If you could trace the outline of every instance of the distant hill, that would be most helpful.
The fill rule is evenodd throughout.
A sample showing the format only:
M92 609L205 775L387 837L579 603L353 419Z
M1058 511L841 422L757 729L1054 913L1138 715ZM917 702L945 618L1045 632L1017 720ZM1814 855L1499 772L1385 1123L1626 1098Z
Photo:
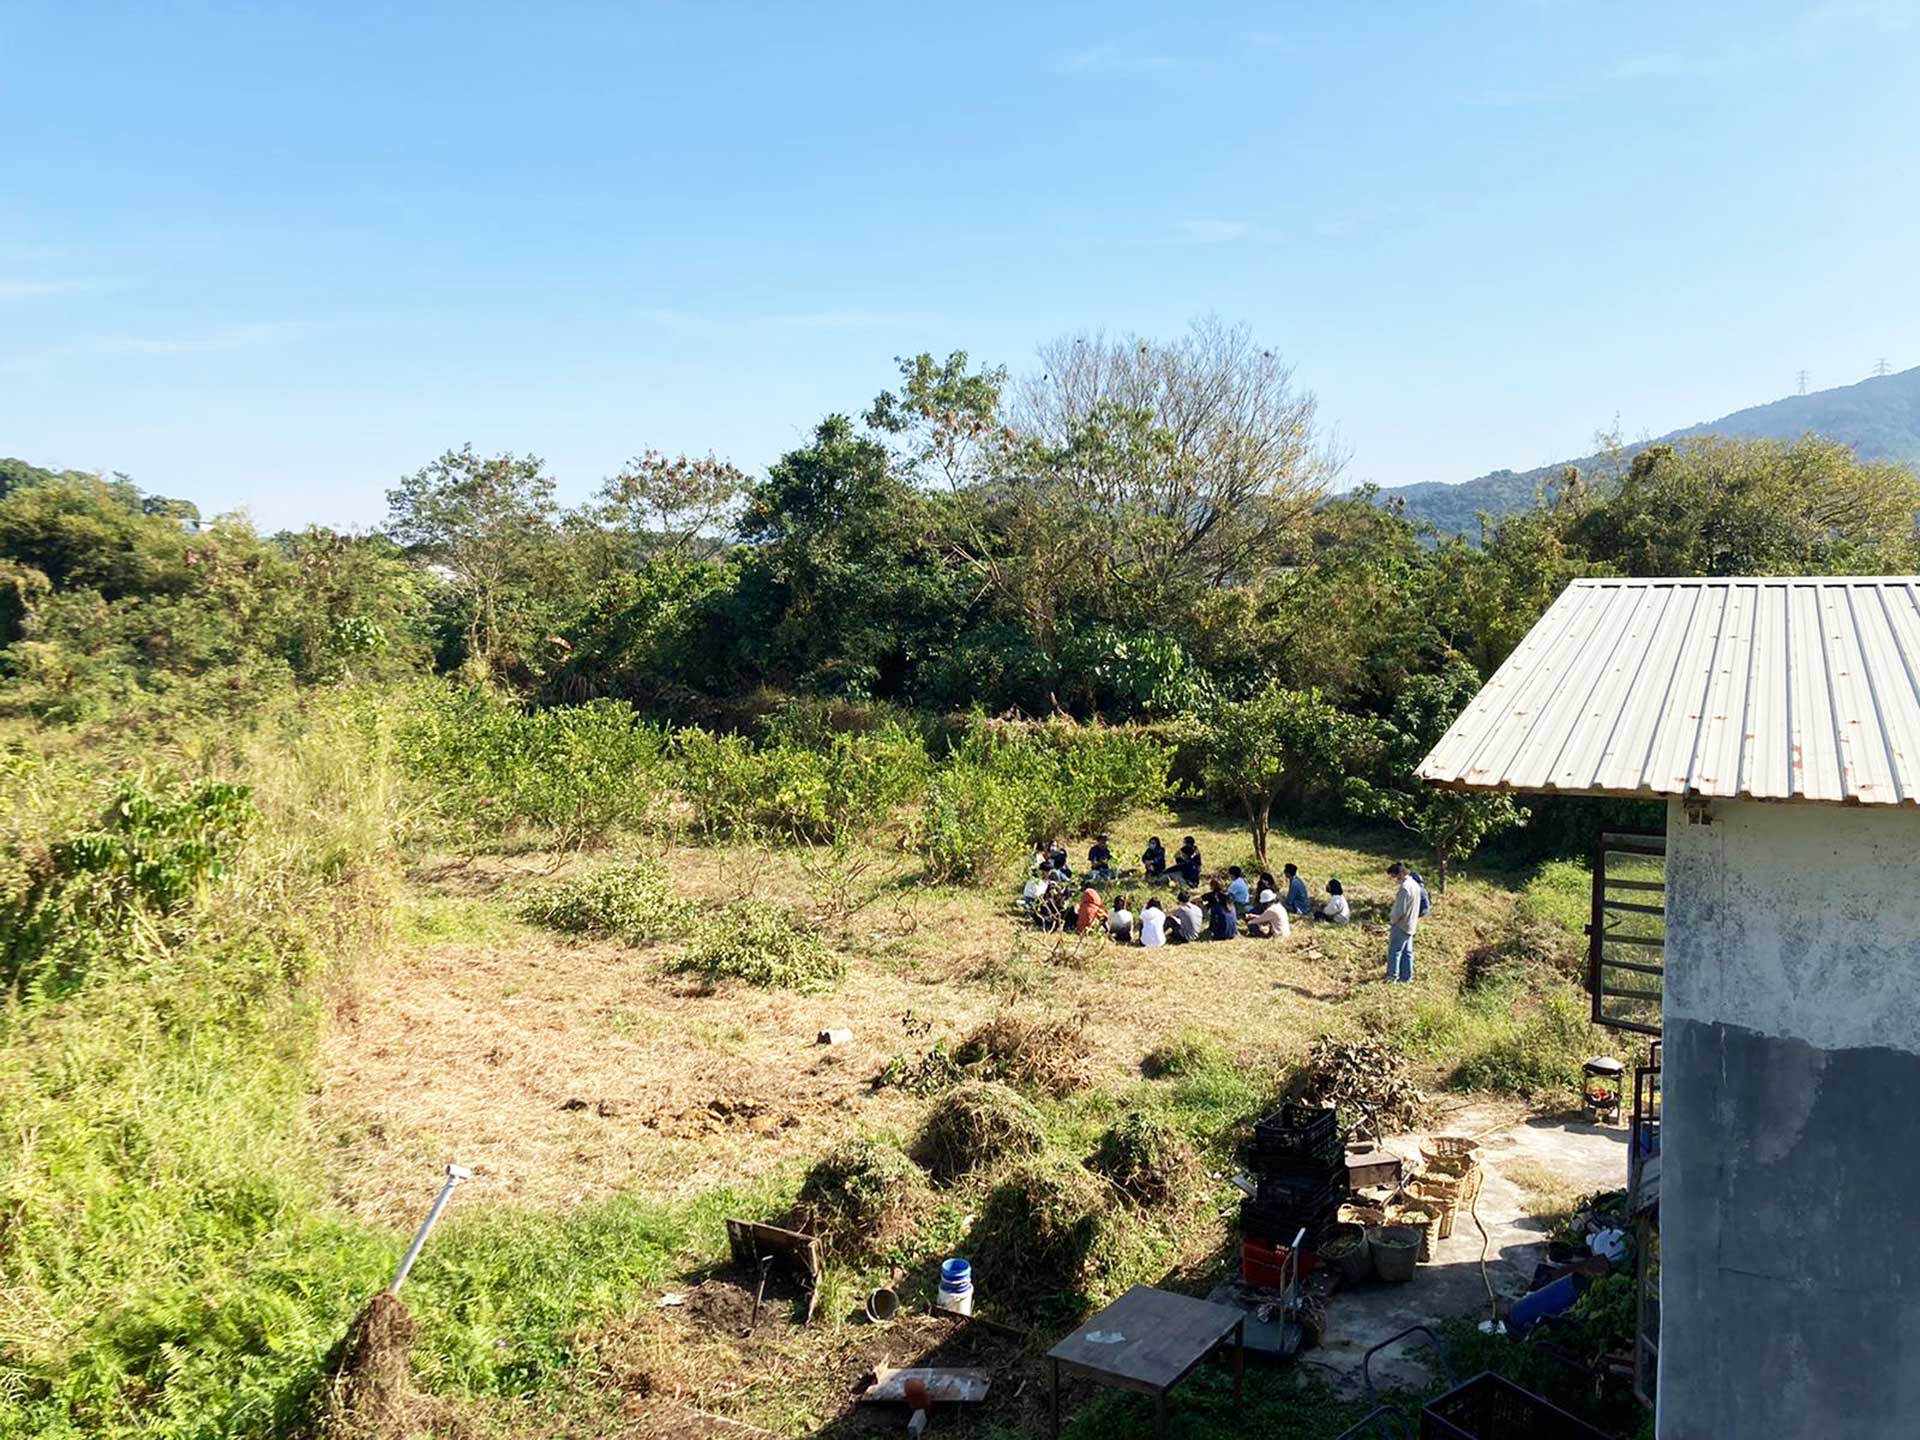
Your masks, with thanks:
M1428 520L1444 532L1473 534L1479 511L1497 515L1531 506L1541 486L1557 480L1569 463L1591 478L1606 478L1618 464L1649 444L1702 435L1791 440L1812 432L1850 444L1862 458L1896 460L1920 467L1920 367L1846 386L1775 400L1625 447L1618 456L1590 455L1522 472L1499 470L1463 483L1427 482L1385 490L1382 499L1404 498L1409 517Z

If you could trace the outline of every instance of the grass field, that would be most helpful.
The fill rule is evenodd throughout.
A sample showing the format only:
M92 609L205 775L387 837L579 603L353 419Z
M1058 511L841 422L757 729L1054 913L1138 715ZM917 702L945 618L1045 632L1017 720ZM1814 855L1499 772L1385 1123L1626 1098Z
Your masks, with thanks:
M199 1437L311 1433L321 1360L395 1262L449 1160L476 1168L410 1280L412 1429L456 1435L866 1433L850 1391L865 1368L943 1351L926 1319L883 1330L850 1319L870 1285L896 1276L910 1305L923 1301L941 1255L980 1256L982 1308L1022 1330L991 1356L1009 1397L966 1433L1039 1434L1038 1353L1085 1308L1140 1279L1201 1290L1229 1262L1234 1144L1321 1034L1372 1031L1399 1046L1434 1092L1492 1091L1545 1107L1566 1100L1587 1038L1571 976L1583 872L1464 866L1421 928L1416 985L1382 984L1389 835L1279 829L1270 859L1345 882L1356 923L1299 926L1291 939L1145 950L1039 934L1014 914L1015 875L976 885L927 884L917 855L893 836L839 846L699 844L671 820L596 849L515 838L452 847L392 764L383 712L350 696L243 732L143 748L135 739L34 737L7 750L0 818L34 915L69 915L73 942L0 1013L0 1435ZM1020 1152L934 1183L900 1157L898 1213L831 1252L818 1321L795 1327L784 1306L748 1340L732 1289L702 1282L723 1254L723 1216L784 1219L821 1157L864 1137L884 1156L919 1151L930 1116L965 1075L1011 1084L1033 1133ZM29 882L131 774L165 807L200 775L236 776L252 788L246 842L172 913L99 910L117 891L34 891ZM1310 1368L1258 1379L1243 1434L1330 1435L1353 1410L1315 1386ZM1148 833L1197 836L1212 868L1252 862L1242 830L1208 811L1150 811L1113 827L1116 854L1136 855ZM778 921L743 948L804 931L791 989L688 973L690 951L723 977L761 913ZM626 903L618 936L551 929L553 887L584 878ZM1167 1185L1135 1196L1100 1177L1116 1136L1155 1136L1171 1158ZM1076 1411L1075 1435L1126 1434L1139 1417L1103 1397ZM1225 1392L1198 1376L1179 1433L1212 1433ZM845 1046L813 1043L829 1027L853 1031Z
M470 1218L502 1205L554 1216L590 1212L620 1197L680 1214L720 1187L750 1187L775 1215L815 1160L852 1135L879 1135L911 1144L936 1096L878 1081L889 1065L911 1069L1005 1014L1072 1032L1079 1080L1066 1094L1036 1093L1051 1153L1080 1162L1116 1118L1136 1110L1164 1118L1206 1161L1172 1210L1131 1221L1138 1243L1116 1278L1196 1280L1223 1264L1234 1196L1222 1183L1239 1127L1278 1091L1314 1036L1369 1026L1398 1035L1436 1091L1462 1070L1550 1105L1569 1092L1578 1046L1538 1018L1572 1003L1545 959L1499 969L1515 935L1538 934L1551 887L1526 896L1516 877L1468 869L1437 902L1420 935L1417 985L1399 990L1382 984L1388 853L1374 836L1279 832L1269 855L1297 863L1319 891L1329 875L1343 879L1356 917L1351 926L1299 925L1291 938L1145 949L1037 933L1014 913L1014 886L927 886L910 856L882 847L801 849L649 844L696 917L743 898L812 917L847 963L845 979L820 994L694 982L670 968L691 927L645 944L563 937L517 918L526 898L569 877L622 863L623 853L544 852L426 858L408 867L391 947L343 977L331 991L311 1118L338 1205L357 1218L397 1229L419 1213L445 1160L473 1164L479 1177L458 1199ZM991 1196L986 1182L943 1194L913 1245L834 1258L824 1324L749 1346L634 1294L585 1343L614 1378L570 1370L567 1401L620 1428L652 1424L671 1434L696 1410L779 1434L808 1434L834 1417L876 1340L871 1326L842 1323L864 1291L905 1262L925 1275L941 1250L966 1244L970 1215ZM1118 854L1136 853L1149 833L1197 836L1210 862L1252 863L1244 833L1206 813L1136 815L1114 834ZM675 1262L699 1269L719 1240L711 1210L705 1233L684 1229ZM1184 1056L1174 1075L1147 1079L1150 1055ZM1064 1321L1077 1299L1058 1296L1036 1322ZM850 1044L816 1045L825 1028L851 1029ZM1099 1409L1080 1423L1087 1434L1114 1419ZM1564 964L1567 936L1544 947Z

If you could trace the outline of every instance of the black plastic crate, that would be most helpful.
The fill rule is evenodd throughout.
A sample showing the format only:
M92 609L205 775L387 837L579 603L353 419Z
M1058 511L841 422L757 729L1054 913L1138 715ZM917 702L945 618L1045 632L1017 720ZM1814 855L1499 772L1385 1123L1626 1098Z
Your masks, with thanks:
M1255 1143L1280 1149L1293 1148L1305 1151L1332 1139L1337 1143L1337 1111L1333 1108L1313 1108L1287 1103L1280 1110L1257 1122L1254 1128Z
M1469 1380L1428 1403L1422 1411L1419 1440L1612 1440L1611 1436L1489 1370Z
M1330 1227L1338 1221L1338 1202L1310 1209L1268 1205L1249 1199L1242 1202L1240 1219L1242 1236L1278 1244L1291 1244L1296 1234L1304 1229L1307 1233L1302 1245L1309 1249L1316 1249Z
M1345 1199L1348 1194L1344 1171L1311 1176L1279 1176L1264 1174L1257 1176L1255 1198L1263 1205L1304 1210L1317 1210L1329 1204L1336 1204Z

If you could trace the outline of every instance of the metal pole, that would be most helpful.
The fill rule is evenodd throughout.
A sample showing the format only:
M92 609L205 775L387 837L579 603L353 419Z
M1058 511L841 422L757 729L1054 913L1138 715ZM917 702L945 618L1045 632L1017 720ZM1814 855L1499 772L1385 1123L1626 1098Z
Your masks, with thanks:
M464 1166L450 1164L445 1168L446 1179L431 1208L415 1235L397 1270L388 1290L389 1294L397 1294L424 1246L428 1237L448 1203L453 1191L459 1183L472 1178L472 1171Z

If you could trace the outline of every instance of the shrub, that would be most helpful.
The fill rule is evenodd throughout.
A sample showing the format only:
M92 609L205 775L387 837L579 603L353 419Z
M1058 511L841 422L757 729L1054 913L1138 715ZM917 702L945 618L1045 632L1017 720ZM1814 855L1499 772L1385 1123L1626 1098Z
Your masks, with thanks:
M664 867L655 859L641 859L606 867L536 890L517 907L521 918L564 933L615 937L635 944L669 935L689 913L687 905L673 895Z
M931 879L979 881L1007 869L1037 836L1058 834L1084 834L1103 829L1134 808L1164 799L1173 748L1140 730L1056 721L1036 725L981 721L959 736L948 760L931 780L916 839Z
M916 834L916 847L923 861L927 878L939 882L985 882L1006 871L1026 850L1032 836L1017 782L979 765L956 761L936 773L929 783Z
M1029 1101L1007 1086L986 1080L957 1085L940 1098L927 1116L918 1145L918 1156L937 1178L949 1181L976 1169L992 1166L1006 1160L1039 1154L1045 1147L1045 1132L1039 1112Z
M886 1141L860 1137L844 1143L810 1167L799 1191L795 1213L797 1227L819 1236L829 1251L850 1254L879 1252L909 1237L932 1200L924 1175L898 1146Z
M1064 1016L1030 1021L1010 1012L1003 1012L968 1036L955 1051L955 1060L983 1079L1005 1081L1061 1097L1085 1088L1091 1082L1090 1067L1092 1048L1084 1016Z
M155 924L200 908L211 886L226 873L256 815L247 787L213 779L171 783L132 778L117 782L98 824L67 833L33 855L12 852L8 867L17 876L0 901L0 985L48 996L78 985L98 963L168 943Z
M1560 860L1543 863L1528 881L1522 893L1519 908L1523 916L1537 923L1552 925L1572 936L1581 936L1590 918L1592 875L1589 865L1582 861Z
M999 1301L1011 1301L1014 1308L1062 1309L1076 1312L1107 1301L1133 1281L1147 1276L1162 1238L1116 1202L1116 1191L1106 1179L1076 1165L1032 1161L1009 1172L990 1194L968 1239L979 1283Z
M1464 1056L1449 1079L1456 1088L1485 1089L1529 1099L1545 1099L1578 1085L1581 1065L1589 1053L1592 1035L1587 1011L1570 995L1547 995L1530 1008L1501 1010L1505 1023L1494 1028L1484 1043Z
M731 979L761 988L784 988L807 992L829 989L844 976L844 959L828 946L821 935L788 910L750 902L736 902L702 924L691 946L668 967L671 971L697 974L713 985Z
M468 839L499 839L527 826L550 831L565 845L602 841L619 829L644 829L656 820L663 796L663 736L623 702L599 699L580 706L528 711L484 689L426 684L416 689L395 737L400 755L409 772L421 782L431 811L456 834Z
M1191 1147L1169 1125L1135 1109L1103 1133L1092 1162L1094 1167L1132 1200L1146 1207L1164 1204L1177 1198L1193 1173L1195 1161Z
M923 793L930 765L919 735L892 721L864 733L825 732L793 722L783 729L776 718L767 743L757 746L740 735L715 736L691 727L675 732L674 745L682 789L691 805L695 824L710 839L765 839L818 843L870 832L882 826L900 806Z

